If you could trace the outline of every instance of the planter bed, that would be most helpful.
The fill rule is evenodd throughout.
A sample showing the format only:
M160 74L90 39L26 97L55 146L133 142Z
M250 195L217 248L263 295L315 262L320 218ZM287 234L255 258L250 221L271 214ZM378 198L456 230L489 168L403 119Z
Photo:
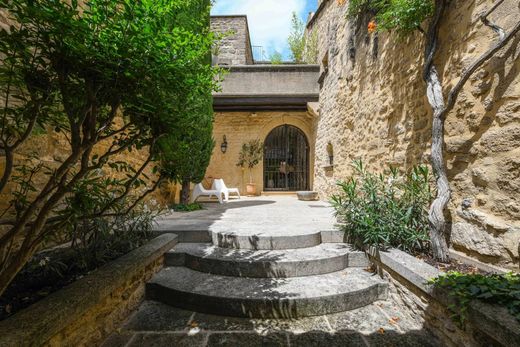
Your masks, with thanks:
M127 314L140 303L144 294L144 283L163 266L164 253L172 248L177 242L177 236L173 234L163 234L131 252L105 265L82 278L12 316L0 322L0 346L67 345L94 345L98 343L115 330L119 323L126 318Z

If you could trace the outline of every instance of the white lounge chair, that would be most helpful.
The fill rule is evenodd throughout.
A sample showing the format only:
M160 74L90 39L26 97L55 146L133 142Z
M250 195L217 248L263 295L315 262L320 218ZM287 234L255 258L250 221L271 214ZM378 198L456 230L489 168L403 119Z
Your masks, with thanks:
M199 182L194 188L191 197L191 203L193 203L201 196L206 196L210 198L215 195L218 199L220 204L224 203L223 202L222 195L223 191L213 190L214 189L209 190L205 189L203 185Z
M229 196L230 194L234 194L238 195L239 200L241 198L240 193L238 188L228 188L225 184L224 180L222 179L214 179L211 189L220 192L224 194L224 201L228 201L229 200Z

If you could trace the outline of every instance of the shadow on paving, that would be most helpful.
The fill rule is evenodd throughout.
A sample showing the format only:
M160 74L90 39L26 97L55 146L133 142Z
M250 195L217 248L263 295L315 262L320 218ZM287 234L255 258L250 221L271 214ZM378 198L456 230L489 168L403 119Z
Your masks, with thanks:
M274 346L308 347L321 346L331 347L340 346L405 346L431 347L444 346L422 324L414 320L410 312L392 301L381 301L355 310L322 316L307 317L299 319L249 319L211 315L184 310L153 301L145 301L120 329L107 340L102 347L137 346L231 346L235 347L246 346ZM394 322L389 322L389 317L393 317Z
M186 333L145 333L141 332L133 334L125 333L113 336L102 347L117 347L121 346L138 347L165 347L169 346L184 347L286 347L316 347L320 346L333 347L344 347L348 346L357 347L373 346L378 347L439 347L443 345L426 330L415 330L402 333L394 331L378 332L366 335L352 330L342 330L331 333L326 331L313 330L299 334L291 332L276 331L263 334L249 331L239 332L203 332L190 336Z
M203 202L202 204L205 209L188 213L182 213L178 212L173 214L160 217L157 221L157 226L155 230L158 234L172 232L209 231L211 226L218 220L219 220L226 211L231 209L246 208L273 204L277 201L269 200L233 200L228 203L220 204L217 202Z

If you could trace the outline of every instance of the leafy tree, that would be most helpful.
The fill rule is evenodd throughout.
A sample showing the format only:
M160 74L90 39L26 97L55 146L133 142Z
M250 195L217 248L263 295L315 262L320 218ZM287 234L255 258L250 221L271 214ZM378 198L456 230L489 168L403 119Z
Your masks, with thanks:
M212 137L213 123L213 117L212 96L210 92L205 95L194 95L191 107L187 107L184 111L185 117L181 119L181 123L174 125L178 131L173 132L159 141L162 176L174 181L182 184L181 199L181 204L189 204L190 182L198 183L202 181L210 161L214 145L214 141Z
M269 59L271 63L271 64L275 65L279 65L283 63L283 59L282 54L276 51L273 53L272 53Z
M239 153L239 159L236 165L242 168L248 167L249 171L249 183L253 183L252 170L254 167L260 163L263 157L264 148L264 144L258 139L252 140L243 144L241 149Z
M159 140L158 149L162 176L169 179L182 184L181 204L189 204L190 182L198 183L202 181L210 161L214 145L212 136L213 126L213 108L212 89L208 88L205 80L201 80L198 86L196 80L191 87L189 93L178 111L183 117L174 117L178 121L169 126L174 130ZM185 10L185 16L183 22L183 27L189 27L195 32L203 34L208 29L209 17L209 0L201 0L198 5L196 4L190 8L191 12ZM211 64L211 54L200 57L200 64ZM190 18L199 16L203 12L205 20L200 22L191 23ZM214 44L213 49L218 46Z
M462 89L471 76L512 40L520 30L520 20L516 22L509 31L490 21L489 17L505 0L498 0L484 13L480 17L481 22L495 32L499 38L487 50L462 72L458 81L446 94L435 62L435 58L439 45L439 29L446 11L448 0L351 0L349 4L349 16L356 16L364 12L376 13L375 17L381 30L395 30L401 35L405 35L417 30L423 34L426 41L424 53L424 61L423 78L427 86L426 94L433 112L431 158L431 163L436 180L437 196L431 204L429 215L430 231L433 253L436 259L446 262L450 259L446 235L446 225L445 212L451 197L451 190L449 185L443 151L444 141L444 125L446 117L453 108ZM423 24L427 24L427 28L422 28Z
M304 63L304 55L306 42L305 37L305 26L296 13L297 12L293 12L292 15L291 26L291 30L290 34L288 38L288 44L291 51L292 59L295 63Z
M313 30L308 33L305 39L304 62L308 64L317 64L318 62L319 49L318 48L318 32L317 28L313 28Z
M214 37L207 30L194 32L192 27L207 25L206 11L194 17L191 7L200 5L199 0L90 0L79 6L77 0L68 1L54 0L41 1L5 0L0 3L0 9L16 24L0 31L0 92L2 103L0 111L0 149L4 154L5 168L0 178L0 194L12 185L16 187L9 208L0 214L0 295L23 266L48 238L59 233L65 225L87 219L116 216L130 211L161 183L161 178L148 183L144 173L157 158L157 141L183 123L185 103L193 91L212 90L215 86L214 71L209 64L200 64L211 48ZM50 165L37 158L22 164L16 162L15 153L37 131L51 127L68 141L67 155L62 162ZM147 157L136 167L115 159L118 154L139 149L148 151ZM111 178L103 173L107 170L116 171L118 178ZM35 181L44 183L36 188ZM100 194L89 195L94 189Z

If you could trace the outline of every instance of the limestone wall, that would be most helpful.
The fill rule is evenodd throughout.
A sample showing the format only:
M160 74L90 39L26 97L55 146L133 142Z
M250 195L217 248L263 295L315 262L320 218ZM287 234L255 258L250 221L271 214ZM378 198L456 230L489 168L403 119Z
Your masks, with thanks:
M215 118L213 136L216 142L210 164L206 172L206 185L210 185L213 178L223 178L228 187L238 187L244 195L249 178L248 169L243 170L236 165L242 144L248 141L258 139L264 141L271 130L278 126L286 124L295 126L302 130L309 140L310 150L310 167L311 171L310 178L312 187L312 169L314 161L314 145L312 141L314 130L314 117L306 112L227 112L223 113L217 112ZM257 193L260 194L263 188L263 162L253 169L253 180L257 185ZM220 146L225 134L228 144L227 153L222 153Z
M252 49L250 39L248 24L246 16L211 16L211 30L218 33L225 34L224 38L220 42L214 55L218 57L217 61L219 65L249 65L253 64Z
M320 94L320 115L316 130L316 163L314 187L325 200L336 190L335 182L348 176L352 171L350 165L353 159L361 158L373 169L382 170L391 164L407 170L415 164L428 162L431 133L431 115L421 75L424 40L419 32L404 39L390 33L369 34L366 29L370 17L354 20L346 20L347 3L343 1L324 0L325 5L311 25L319 29L319 61L328 56L328 73L322 63L323 82ZM481 260L518 269L520 233L520 63L519 36L469 81L460 96L456 107L448 116L446 123L446 156L453 196L450 208L453 247ZM445 88L453 86L462 71L492 44L496 37L491 30L480 23L478 16L494 2L488 0L454 0L449 3L440 34L440 48L436 60ZM508 29L520 15L518 1L507 0L491 18ZM335 166L332 170L323 168L329 164L326 148L328 141L334 145Z

